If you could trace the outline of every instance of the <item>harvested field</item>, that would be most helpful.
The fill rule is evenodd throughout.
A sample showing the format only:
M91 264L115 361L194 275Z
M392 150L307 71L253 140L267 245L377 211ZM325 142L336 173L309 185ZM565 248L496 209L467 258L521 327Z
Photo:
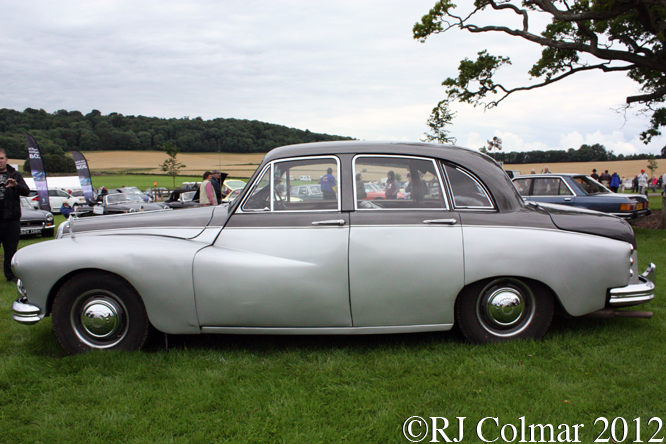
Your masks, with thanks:
M104 151L82 152L88 161L91 171L97 171L111 173L134 173L163 174L159 166L166 160L167 156L163 151ZM223 171L234 177L249 178L263 158L266 153L245 154L223 153L179 153L177 159L186 166L180 171L180 175L201 175L204 171L216 169ZM615 171L621 176L628 178L636 175L644 168L650 176L650 171L647 167L648 160L627 160L629 161L598 162L518 164L504 164L505 169L517 170L524 174L529 174L533 168L538 174L547 165L551 172L591 174L593 167L600 173L607 169L611 174ZM666 171L666 159L656 159L659 167L654 174L663 175ZM10 163L23 165L24 160L10 159Z

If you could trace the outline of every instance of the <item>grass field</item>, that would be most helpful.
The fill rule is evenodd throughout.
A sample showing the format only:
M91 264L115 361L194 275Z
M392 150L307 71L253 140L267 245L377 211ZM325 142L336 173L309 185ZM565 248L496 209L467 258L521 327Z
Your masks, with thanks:
M464 417L462 443L478 443L476 424L485 417L498 417L499 428L490 419L482 429L486 439L501 443L500 428L505 423L519 428L521 416L529 424L552 424L558 432L579 423L579 442L591 443L599 436L612 442L610 430L603 433L603 418L615 423L614 438L622 438L623 419L630 435L620 442L647 442L656 430L656 438L666 438L666 430L650 419L666 420L666 375L666 292L663 283L666 277L666 231L636 230L641 271L650 260L658 265L658 290L656 300L640 309L655 311L653 319L556 319L543 340L484 346L466 344L457 332L353 337L220 336L168 336L168 351L162 335L144 352L96 352L81 356L66 356L52 333L50 317L30 328L11 321L9 308L16 295L14 284L0 282L0 443L116 443L320 443L406 443L402 425L412 416L447 418L453 425L447 429L449 439L458 436L456 417ZM63 240L62 255L77 253ZM21 246L42 240L35 238L21 241ZM604 261L591 250L590 261ZM661 200L654 199L653 209L658 211Z

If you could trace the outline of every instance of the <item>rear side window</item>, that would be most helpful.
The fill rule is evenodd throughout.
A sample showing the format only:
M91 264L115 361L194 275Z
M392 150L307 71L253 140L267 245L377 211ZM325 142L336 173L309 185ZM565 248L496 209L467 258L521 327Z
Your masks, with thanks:
M488 194L479 181L470 174L460 168L447 165L444 166L450 183L455 207L465 209L494 209L493 204Z
M533 194L535 196L550 196L571 195L573 194L566 185L560 178L537 178L534 183Z
M528 196L532 179L528 178L524 179L517 179L513 181L514 185L518 191L521 196Z

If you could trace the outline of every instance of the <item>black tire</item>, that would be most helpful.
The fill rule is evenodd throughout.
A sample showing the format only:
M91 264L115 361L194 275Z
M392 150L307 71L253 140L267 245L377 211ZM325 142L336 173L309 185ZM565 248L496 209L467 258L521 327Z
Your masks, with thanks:
M100 272L87 272L75 276L68 280L58 292L54 300L52 313L53 327L57 339L67 352L75 354L97 349L130 350L140 349L146 343L150 329L150 325L144 305L138 293L128 282L112 274Z
M469 285L457 299L455 309L457 322L463 334L470 342L482 344L520 339L539 339L545 334L551 322L554 311L554 300L551 292L540 284L532 281L526 281L515 278L500 278Z

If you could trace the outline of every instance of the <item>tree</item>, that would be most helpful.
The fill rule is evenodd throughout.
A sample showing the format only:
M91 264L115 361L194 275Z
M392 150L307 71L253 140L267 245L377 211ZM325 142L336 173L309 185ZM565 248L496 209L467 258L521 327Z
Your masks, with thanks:
M666 3L662 0L567 0L475 0L473 12L463 15L453 14L456 5L449 0L440 0L413 28L413 37L423 43L430 35L443 33L455 28L474 33L501 33L520 38L543 47L541 57L529 71L529 76L541 79L540 83L509 87L494 81L493 77L503 65L512 64L509 57L491 55L485 50L478 53L476 61L465 59L460 62L457 78L448 78L442 83L447 89L448 99L493 108L512 93L543 87L584 71L623 72L640 85L641 93L627 98L625 108L638 104L642 113L651 114L650 127L640 135L646 145L655 136L661 135L661 127L666 126L666 109L663 105L666 97ZM478 25L471 22L478 17L501 23L506 14L510 15L509 19L520 18L522 28L500 25ZM530 27L530 17L549 14L551 21L540 34L533 33ZM490 99L491 95L501 94L498 99Z
M492 139L487 141L487 149L486 147L487 152L492 152L493 150L500 151L502 150L502 141L499 137L495 136Z
M651 176L654 176L655 172L658 168L658 164L656 160L653 158L652 158L648 160L648 163L647 168L650 169L651 173Z
M161 166L161 170L167 173L167 175L172 176L173 180L173 188L176 188L175 183L176 177L181 169L187 166L179 162L178 162L176 158L179 151L178 147L171 141L169 141L164 145L163 150L167 153L168 157Z
M450 131L446 130L444 126L452 124L452 120L456 113L450 110L448 100L442 100L433 109L428 121L429 133L424 134L422 141L429 142L436 142L444 144L456 144L456 138L449 136Z

